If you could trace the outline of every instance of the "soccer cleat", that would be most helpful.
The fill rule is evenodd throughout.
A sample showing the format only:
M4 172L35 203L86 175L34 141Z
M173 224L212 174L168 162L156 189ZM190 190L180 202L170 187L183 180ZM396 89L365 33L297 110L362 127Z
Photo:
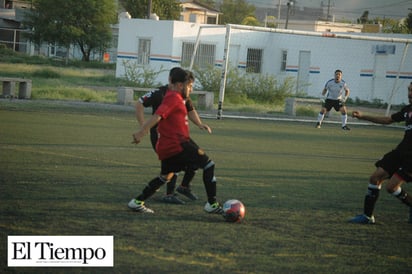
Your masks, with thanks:
M211 204L208 202L207 202L204 207L204 209L207 213L211 213L222 214L223 212L222 206L217 202Z
M198 200L198 197L193 193L192 192L190 188L188 187L178 186L180 187L177 187L176 191L181 194L192 200Z
M317 122L315 127L319 129L320 127L321 129L321 125L318 121L318 124Z
M364 214L360 214L362 215L358 215L348 221L351 223L364 224L375 224L375 220L374 216L369 217Z
M180 199L175 195L177 194L171 194L164 196L162 199L163 202L173 204L185 204L185 202Z
M342 127L342 130L347 130L348 131L351 129L346 125Z
M148 208L144 205L144 201L139 201L135 199L133 199L128 203L128 207L133 210L142 213L154 213L154 211L152 209Z

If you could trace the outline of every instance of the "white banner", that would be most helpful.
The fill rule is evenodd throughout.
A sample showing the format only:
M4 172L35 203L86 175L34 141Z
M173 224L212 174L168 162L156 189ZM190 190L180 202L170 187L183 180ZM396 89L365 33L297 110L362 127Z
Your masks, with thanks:
M113 267L114 261L113 240L113 236L8 236L8 266L11 267Z

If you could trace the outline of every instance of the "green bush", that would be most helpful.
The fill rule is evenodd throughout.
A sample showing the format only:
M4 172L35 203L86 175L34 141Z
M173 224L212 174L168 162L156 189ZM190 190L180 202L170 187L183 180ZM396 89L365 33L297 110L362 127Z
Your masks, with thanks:
M112 103L116 102L117 95L115 92L107 91L96 91L85 88L64 87L63 86L59 87L51 87L49 88L45 87L40 89L38 88L34 89L32 93L32 99L65 100L70 100L90 102Z
M293 85L292 78L287 78L282 82L278 81L275 76L271 75L253 74L248 74L238 69L230 69L227 74L226 78L225 97L225 101L254 104L253 103L280 105L284 104L285 98L292 95ZM219 92L220 88L221 74L221 68L210 68L202 69L195 68L195 76L198 83L196 88L215 92L215 96Z
M36 77L45 78L60 78L60 74L54 70L48 68L44 68L44 69L37 70L32 73L32 76Z
M314 107L307 106L303 106L301 107L297 107L296 110L296 116L303 116L312 117L316 117L319 112L319 110L318 109L314 109Z
M134 83L137 87L148 88L159 86L163 84L159 82L156 83L155 80L159 74L166 70L162 68L158 71L142 66L133 61L123 61L123 65L125 69L125 74L124 78L128 81Z

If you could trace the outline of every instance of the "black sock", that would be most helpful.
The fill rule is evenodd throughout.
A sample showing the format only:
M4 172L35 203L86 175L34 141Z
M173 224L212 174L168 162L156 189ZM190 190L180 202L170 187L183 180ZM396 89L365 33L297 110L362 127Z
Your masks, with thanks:
M148 183L148 184L143 190L142 192L136 199L140 201L144 201L145 200L154 194L166 181L164 181L161 177L157 177L153 179Z
M374 214L373 213L376 202L378 199L380 191L380 187L379 189L378 186L370 184L368 187L368 191L366 195L365 194L364 205L364 214L370 217Z
M190 188L190 183L195 175L195 170L191 169L187 169L186 171L185 169L185 173L182 180L181 184L183 187Z
M177 179L177 175L175 174L174 174L171 180L167 183L166 188L166 194L168 195L172 195L174 193Z
M216 179L214 175L214 163L213 161L209 161L203 171L203 180L207 195L209 204L212 204L216 202Z

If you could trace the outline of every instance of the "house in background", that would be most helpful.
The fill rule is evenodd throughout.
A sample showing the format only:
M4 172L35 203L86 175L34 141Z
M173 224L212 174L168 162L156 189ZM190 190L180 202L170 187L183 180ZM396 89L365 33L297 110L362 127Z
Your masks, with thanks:
M39 47L30 42L28 39L24 37L24 33L30 31L23 28L22 23L24 21L25 13L33 7L29 2L14 0L0 0L0 43L13 50L31 55L39 55L58 58L81 59L82 55L77 46L71 46L70 48L62 47L56 44L44 44ZM220 14L218 10L213 9L195 1L189 0L185 0L181 2L182 10L180 18L181 21L196 23L218 24ZM102 60L106 62L115 63L117 56L117 48L119 25L115 24L111 26L112 30L112 45L104 52L92 52L91 60ZM119 12L119 18L127 18L127 12ZM117 4L117 0L114 0Z
M26 2L22 1L0 0L0 43L11 49L15 51L29 53L30 43L24 36L24 32L26 32L22 25L22 22L25 16L25 12L31 8L30 4Z
M255 29L246 27L246 29L232 29L229 47L229 66L237 68L240 72L252 75L264 74L273 75L280 81L290 78L294 79L296 94L315 97L319 97L326 81L333 78L333 72L337 69L341 69L351 90L351 98L370 101L379 100L387 103L405 52L404 60L412 60L412 50L405 50L407 44L403 42L392 42L394 38L412 43L411 35L389 34L368 34L369 39L372 35L378 40L360 39L344 39L316 32L310 32L314 35L298 35L273 31L268 28ZM163 83L168 76L168 70L175 66L189 67L199 31L202 27L198 48L194 60L195 66L206 68L212 66L220 68L224 63L226 27L177 21L136 19L121 19L119 25L118 53L116 67L116 77L123 77L128 64L132 63L137 66L161 72L156 80ZM405 61L399 73L398 87L407 86L412 79L412 62ZM399 92L391 99L394 104L408 103L405 93ZM367 36L362 33L352 33L353 36Z
M221 14L218 10L205 6L205 5L192 0L182 0L181 3L182 10L180 18L180 21L196 23L203 24L218 24L219 20L219 15Z

